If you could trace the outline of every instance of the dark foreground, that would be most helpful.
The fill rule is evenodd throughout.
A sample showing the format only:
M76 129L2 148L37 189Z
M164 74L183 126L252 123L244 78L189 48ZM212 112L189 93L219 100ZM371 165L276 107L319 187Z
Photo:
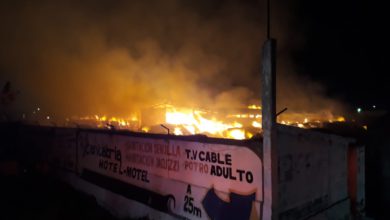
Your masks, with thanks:
M36 174L25 173L17 176L8 176L0 175L0 219L5 220L24 219L55 220L75 220L79 219L96 220L112 220L117 219L109 213L109 212L98 206L96 200L91 196L86 195L79 192L64 183L54 179Z

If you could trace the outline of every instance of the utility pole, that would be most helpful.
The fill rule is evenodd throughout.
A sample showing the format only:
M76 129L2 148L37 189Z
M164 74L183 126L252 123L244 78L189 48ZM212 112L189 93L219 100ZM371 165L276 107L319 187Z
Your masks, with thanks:
M267 0L267 39L263 46L262 51L262 118L263 140L263 201L262 220L274 220L278 219L278 172L278 159L276 137L276 57L276 40L270 37L270 0Z

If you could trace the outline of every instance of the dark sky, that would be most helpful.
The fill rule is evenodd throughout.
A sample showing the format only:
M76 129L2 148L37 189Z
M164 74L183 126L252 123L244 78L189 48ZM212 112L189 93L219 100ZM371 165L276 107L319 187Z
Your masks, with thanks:
M317 80L325 84L328 90L328 94L334 96L341 96L346 101L358 106L367 107L375 105L385 108L389 108L388 99L388 87L389 79L388 75L389 71L388 67L389 35L387 32L388 20L388 13L387 8L381 3L377 1L302 1L299 5L298 13L304 26L307 43L297 54L296 58L299 66L305 74L309 74Z
M243 105L259 101L260 85L259 78L261 46L265 39L265 1L254 0L242 1L207 0L191 1L172 0L118 1L55 1L1 1L0 6L0 27L2 31L0 38L0 82L11 81L13 86L20 90L17 109L25 112L40 106L49 112L66 115L101 114L124 114L137 108L164 102L177 103L181 105L219 108ZM290 1L274 0L272 4L272 36L278 40L278 108L288 107L292 111L318 112L323 111L336 111L368 105L386 106L387 64L386 53L388 46L386 31L385 6L357 1Z

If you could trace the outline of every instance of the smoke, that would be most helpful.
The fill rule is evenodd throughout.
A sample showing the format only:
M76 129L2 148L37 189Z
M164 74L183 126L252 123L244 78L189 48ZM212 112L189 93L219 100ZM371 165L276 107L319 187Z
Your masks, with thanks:
M102 114L126 116L132 111L161 103L170 103L183 106L209 108L243 107L254 101L260 103L260 81L261 47L265 39L265 1L185 1L175 0L153 1L102 1L1 1L0 6L0 27L2 31L0 38L0 83L4 84L8 80L20 91L13 106L14 112L30 112L38 107L48 113L59 117L75 115ZM324 97L325 89L295 73L294 65L290 64L291 52L302 44L304 38L297 32L292 35L295 22L286 4L281 7L276 3L273 7L273 23L272 34L278 41L278 106L295 110L316 111L340 109L340 104Z

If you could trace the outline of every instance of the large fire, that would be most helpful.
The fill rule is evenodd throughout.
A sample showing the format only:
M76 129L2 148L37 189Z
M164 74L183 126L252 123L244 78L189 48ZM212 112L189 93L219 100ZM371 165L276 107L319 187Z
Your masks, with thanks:
M261 106L251 105L246 108L228 111L212 111L188 108L179 108L172 105L159 105L133 114L127 118L110 117L97 115L78 118L67 119L67 120L80 126L87 126L101 128L128 130L140 132L153 133L159 133L177 135L186 135L203 134L211 137L215 137L235 139L248 139L262 132L262 123ZM282 124L306 128L320 127L323 122L345 122L344 117L328 114L292 113L287 112L277 116L277 122Z

